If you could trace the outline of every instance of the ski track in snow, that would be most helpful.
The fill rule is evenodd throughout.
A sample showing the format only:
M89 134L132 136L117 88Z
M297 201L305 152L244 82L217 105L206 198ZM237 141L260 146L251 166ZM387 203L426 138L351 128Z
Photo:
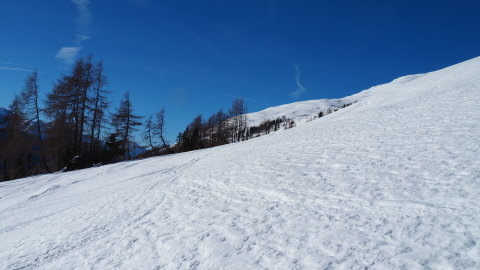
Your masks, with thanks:
M78 171L38 176L0 184L0 269L40 268L47 269L93 268L100 269L369 269L480 269L480 57L439 71L396 81L369 89L369 95L353 105L299 127L278 132L245 142L192 152L121 163Z

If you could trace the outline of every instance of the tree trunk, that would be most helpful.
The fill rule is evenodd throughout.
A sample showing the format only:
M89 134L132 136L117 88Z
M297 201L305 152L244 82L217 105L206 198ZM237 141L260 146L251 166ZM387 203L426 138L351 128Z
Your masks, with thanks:
M43 141L41 133L40 119L39 116L38 97L38 91L36 91L35 100L36 117L37 125L38 138L40 146L41 156L43 165L45 170L49 173L51 173L52 172L48 166L46 161L46 157L45 152Z

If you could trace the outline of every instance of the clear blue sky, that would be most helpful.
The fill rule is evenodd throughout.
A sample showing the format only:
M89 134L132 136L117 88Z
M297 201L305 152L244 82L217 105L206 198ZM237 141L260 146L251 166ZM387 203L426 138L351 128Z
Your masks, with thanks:
M246 97L249 111L257 111L268 107L302 100L343 97L403 75L427 72L466 60L480 55L480 1L386 1L374 0L352 1L264 0L165 1L143 0L20 0L0 2L0 107L8 106L15 92L19 91L29 70L36 68L39 72L42 94L48 92L60 74L69 72L69 62L88 54L103 60L110 83L107 87L113 91L112 100L115 107L125 91L130 91L136 112L141 115L153 114L164 105L167 112L168 139L172 140L196 114L208 115L221 108L227 109L235 96ZM298 81L305 90L298 91L296 75L300 75Z

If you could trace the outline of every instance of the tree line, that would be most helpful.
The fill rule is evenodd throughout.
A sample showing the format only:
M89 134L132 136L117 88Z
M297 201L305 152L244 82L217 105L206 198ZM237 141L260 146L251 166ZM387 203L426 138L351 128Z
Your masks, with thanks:
M246 140L280 130L294 127L296 122L283 116L272 120L266 120L257 126L247 126L247 107L243 98L235 98L227 111L220 110L206 118L198 114L176 138L175 143L171 144L165 139L166 121L166 113L164 108L160 108L156 114L145 117L135 114L129 92L125 93L118 106L112 107L108 97L111 91L106 88L108 81L102 61L95 62L91 56L77 60L68 75L61 75L44 99L39 95L38 74L35 70L26 78L23 89L13 98L6 115L0 115L0 182L42 173L73 170L138 158L170 154L212 147ZM135 133L142 131L144 147L149 149L137 156L136 150L139 146L135 139ZM313 118L320 118L340 108L328 108L325 112L321 111ZM343 107L353 104L347 103Z
M226 113L222 109L205 119L200 115L196 116L190 124L188 124L184 131L179 133L174 148L175 152L182 152L206 148L242 141L248 139L247 134L247 107L243 98L235 98L231 107Z
M0 181L10 180L36 174L79 169L136 158L175 153L205 148L249 139L246 118L247 109L244 99L236 98L227 112L220 110L204 120L200 114L177 136L176 144L170 145L165 138L166 122L166 112L162 107L154 116L143 117L135 114L129 92L125 93L119 105L112 107L108 97L111 91L106 88L108 81L102 61L95 62L92 56L77 60L69 74L61 75L44 99L39 95L38 72L34 71L26 78L24 86L8 107L8 112L0 121ZM141 128L145 145L149 150L140 155L135 155L135 149L139 146L135 141L135 135Z

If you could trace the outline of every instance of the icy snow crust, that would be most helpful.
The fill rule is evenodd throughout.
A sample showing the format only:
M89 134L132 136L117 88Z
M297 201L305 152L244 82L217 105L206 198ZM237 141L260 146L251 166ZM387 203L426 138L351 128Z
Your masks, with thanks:
M86 268L107 269L264 269L436 269L480 269L480 57L472 60L439 71L412 78L402 79L367 90L359 102L326 116L297 127L240 143L193 152L122 163L78 171L33 177L0 184L0 269L33 268L56 269Z

